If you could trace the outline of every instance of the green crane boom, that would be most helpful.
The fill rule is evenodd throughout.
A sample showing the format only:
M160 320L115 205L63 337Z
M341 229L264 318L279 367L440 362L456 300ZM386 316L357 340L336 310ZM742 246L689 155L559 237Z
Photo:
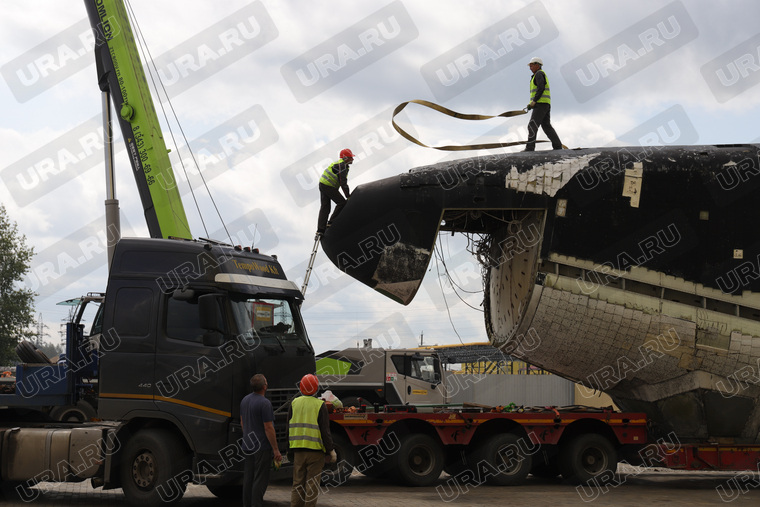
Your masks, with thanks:
M150 235L155 238L175 237L188 239L192 237L186 216L150 92L123 0L84 0L96 40L95 51L99 86L101 90L110 93L119 119L119 123L128 149L128 154L143 207Z

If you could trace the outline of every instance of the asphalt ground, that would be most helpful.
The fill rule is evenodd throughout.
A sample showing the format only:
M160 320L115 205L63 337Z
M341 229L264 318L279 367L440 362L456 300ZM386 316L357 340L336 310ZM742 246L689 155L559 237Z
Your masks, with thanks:
M628 467L619 471L611 485L578 487L556 481L529 477L525 485L517 487L496 487L485 485L476 487L456 486L450 477L444 474L435 486L423 488L410 488L375 479L368 478L356 473L342 486L324 491L317 504L324 507L361 506L459 506L504 505L531 506L547 505L556 506L626 506L637 507L657 505L696 506L730 505L735 506L760 506L760 475L756 473L695 473ZM33 488L36 498L29 502L4 500L3 505L14 506L124 506L128 505L120 489L105 491L94 489L86 481L81 483L43 483ZM216 507L241 505L241 502L219 499L213 496L205 486L189 485L186 493L179 505L183 507ZM279 480L271 483L265 496L265 505L272 507L290 506L290 485L288 481Z

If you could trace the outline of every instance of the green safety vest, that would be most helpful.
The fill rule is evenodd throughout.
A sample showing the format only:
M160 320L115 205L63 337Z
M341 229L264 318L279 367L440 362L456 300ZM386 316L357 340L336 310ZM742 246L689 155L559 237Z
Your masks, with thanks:
M319 183L332 187L336 188L339 186L338 175L331 169L336 165L341 163L345 160L341 159L338 161L333 163L325 170L320 178Z
M537 90L537 87L534 81L535 75L540 72L544 74L545 82L546 82L544 92L536 103L545 103L550 104L551 101L550 96L550 90L548 78L543 70L539 70L531 77L530 84L530 93L531 101L533 101Z
M289 444L290 448L302 448L326 451L317 422L320 409L324 401L310 396L301 396L293 400L291 405L292 411L292 416L289 422Z

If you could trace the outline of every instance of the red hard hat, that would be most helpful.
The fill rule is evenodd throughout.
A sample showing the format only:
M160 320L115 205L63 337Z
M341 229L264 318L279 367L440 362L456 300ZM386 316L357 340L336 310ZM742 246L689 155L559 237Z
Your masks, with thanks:
M318 380L316 376L312 374L308 374L303 376L299 384L299 388L302 394L309 396L315 394L318 390L319 385Z
M340 158L343 159L349 158L352 159L355 157L350 149L344 149L340 151Z

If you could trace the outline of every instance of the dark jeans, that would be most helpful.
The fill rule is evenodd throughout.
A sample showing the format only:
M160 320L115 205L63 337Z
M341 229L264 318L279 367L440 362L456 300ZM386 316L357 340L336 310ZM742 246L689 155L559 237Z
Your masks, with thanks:
M322 232L325 230L330 212L332 202L335 202L337 205L330 220L335 219L343 208L346 202L346 200L340 192L338 188L325 185L320 182L319 187L321 201L321 205L319 213L317 230Z
M537 103L532 110L532 115L528 127L528 141L526 144L525 151L534 151L537 134L539 126L541 127L551 142L553 149L562 149L562 144L556 132L550 122L550 104L542 103Z
M246 454L244 465L243 500L244 507L259 507L263 506L263 498L268 485L269 477L269 473L273 457L273 453L271 449L266 449L250 454Z

